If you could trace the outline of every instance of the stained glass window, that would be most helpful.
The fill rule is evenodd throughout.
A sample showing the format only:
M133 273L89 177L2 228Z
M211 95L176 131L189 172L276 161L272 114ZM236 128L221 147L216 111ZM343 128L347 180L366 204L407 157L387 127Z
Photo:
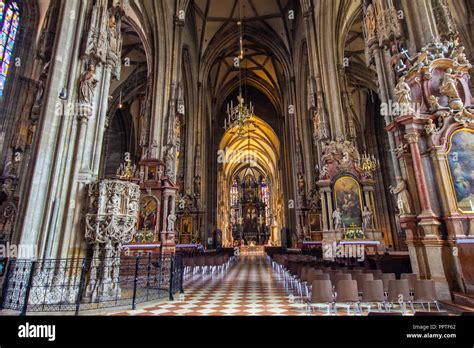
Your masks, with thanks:
M0 26L1 30L0 37L0 96L3 96L5 85L12 61L12 52L13 52L19 28L20 14L19 7L15 1L10 1L0 0Z

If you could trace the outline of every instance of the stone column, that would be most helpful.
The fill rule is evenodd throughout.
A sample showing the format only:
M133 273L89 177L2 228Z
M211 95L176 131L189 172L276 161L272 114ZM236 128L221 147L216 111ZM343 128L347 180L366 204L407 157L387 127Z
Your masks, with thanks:
M30 156L35 163L27 169L23 198L19 210L19 214L22 218L17 227L21 238L20 243L27 245L38 245L39 257L59 257L57 250L63 241L62 236L71 231L65 231L64 226L56 226L63 221L64 214L69 208L68 199L62 197L67 195L72 176L69 171L71 164L75 162L70 155L77 133L74 119L66 117L62 112L60 95L63 88L67 88L71 95L77 84L77 71L80 41L78 38L82 36L88 1L79 2L61 2L60 16L56 18L58 30L51 61L48 67L48 81L44 88L44 95L49 97L44 99L38 123L37 131L39 135L34 152ZM75 16L71 17L72 12Z
M322 213L322 223L323 231L327 231L328 229L328 222L327 207L326 196L324 191L321 191L320 193L321 197Z
M333 212L334 212L332 196L332 192L328 187L328 190L326 192L328 205L329 221L330 231L334 230L334 223L332 217Z
M418 0L414 1L410 0L401 0L404 15L407 23L409 42L413 43L414 47L412 47L415 51L419 51L424 46L438 36L437 26L430 0Z
M387 71L386 66L384 62L384 53L382 49L376 48L374 51L375 65L376 67L379 85L379 95L381 103L386 105L390 105L390 101L393 100L391 91L394 89L393 78L393 73ZM396 145L395 134L391 132L388 132L388 138L390 147L390 151L392 162L394 169L396 177L401 176L401 171L399 162L395 150L397 147ZM389 115L384 115L385 122L388 126L392 120L392 117Z
M419 140L419 133L413 131L406 134L405 138L408 142L410 146L412 156L418 194L422 211L419 218L423 220L430 220L432 228L425 229L425 236L437 236L437 226L439 226L439 222L434 219L435 215L432 209L423 166L420 152L418 144Z

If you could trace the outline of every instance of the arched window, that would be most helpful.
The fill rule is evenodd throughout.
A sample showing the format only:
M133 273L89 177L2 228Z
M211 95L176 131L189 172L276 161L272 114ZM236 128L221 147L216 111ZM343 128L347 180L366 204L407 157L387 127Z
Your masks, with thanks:
M0 0L0 26L1 30L0 37L0 96L3 96L5 85L12 61L12 53L14 49L15 43L19 28L20 14L18 4L14 1L10 1Z

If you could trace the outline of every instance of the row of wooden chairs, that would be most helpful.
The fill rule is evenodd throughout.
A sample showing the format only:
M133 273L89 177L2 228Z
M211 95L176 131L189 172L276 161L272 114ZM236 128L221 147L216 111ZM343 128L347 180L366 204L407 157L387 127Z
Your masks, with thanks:
M355 312L363 313L364 306L370 312L375 305L379 311L385 311L389 312L394 308L398 306L402 312L406 314L408 305L415 311L415 305L420 305L425 311L425 303L428 307L428 311L431 311L431 304L435 305L438 311L440 311L436 293L434 280L416 280L413 296L410 292L408 280L390 280L387 293L384 290L382 280L367 280L359 282L357 280L343 279L337 280L335 284L329 279L313 280L311 288L311 292L308 296L304 298L309 310L313 311L315 307L326 307L329 315L333 310L335 314L338 307L345 307L349 315L351 307L354 307Z

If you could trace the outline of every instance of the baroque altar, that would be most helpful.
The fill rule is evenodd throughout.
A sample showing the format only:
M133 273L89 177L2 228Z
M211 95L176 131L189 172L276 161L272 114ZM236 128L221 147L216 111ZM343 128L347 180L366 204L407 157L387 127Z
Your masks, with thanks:
M378 169L379 163L373 156L361 155L355 146L340 135L335 141L328 142L323 146L322 163L322 168L319 173L319 178L317 185L320 194L321 216L320 224L323 242L338 242L346 240L365 242L370 241L377 241L379 249L384 249L386 244L383 231L381 231L375 203L374 193L375 187L374 172Z

